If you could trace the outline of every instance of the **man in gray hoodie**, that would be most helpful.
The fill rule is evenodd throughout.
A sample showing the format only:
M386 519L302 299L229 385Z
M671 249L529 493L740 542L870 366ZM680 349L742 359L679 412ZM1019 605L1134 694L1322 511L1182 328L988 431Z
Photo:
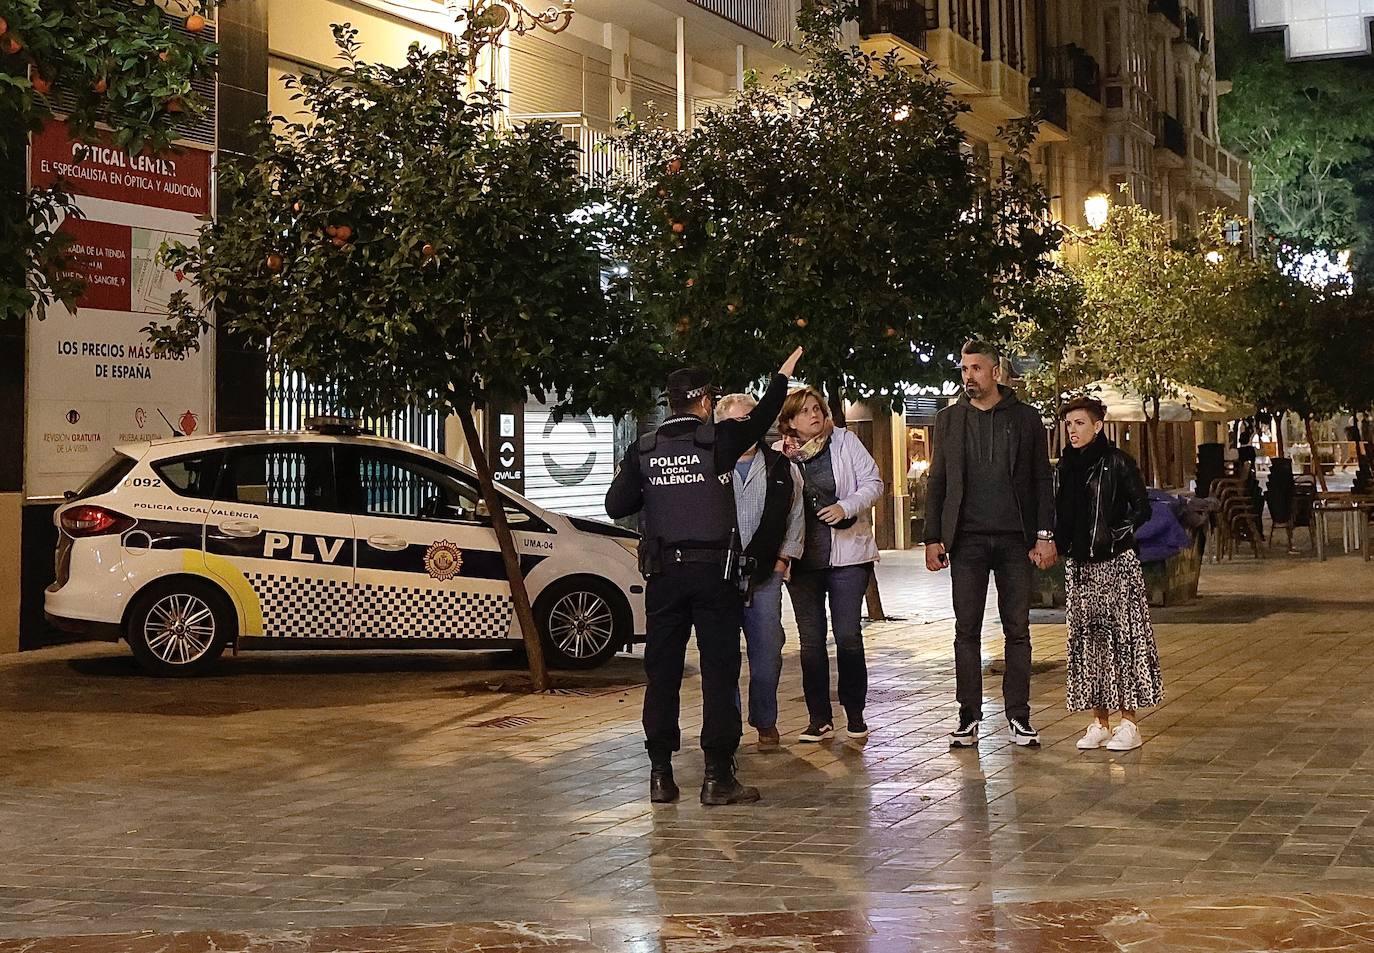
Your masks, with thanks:
M996 382L999 360L995 347L973 340L962 348L961 366L964 394L936 417L925 529L926 565L931 572L950 567L956 620L955 655L959 724L950 736L951 747L976 746L982 714L982 628L990 574L995 578L1005 643L1004 703L1012 741L1021 746L1039 746L1038 734L1030 724L1029 685L1031 659L1029 613L1033 566L1048 568L1055 563L1053 474L1049 462L1046 430L1038 412L1018 400L1013 390Z

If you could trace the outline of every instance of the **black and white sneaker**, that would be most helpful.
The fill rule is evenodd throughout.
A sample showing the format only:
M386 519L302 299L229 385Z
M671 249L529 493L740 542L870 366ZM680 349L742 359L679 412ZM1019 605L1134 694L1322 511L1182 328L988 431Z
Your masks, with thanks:
M963 747L972 747L977 745L980 721L976 719L967 719L961 716L958 728L949 734L950 748Z
M813 721L798 737L799 741L805 743L819 743L832 736L834 732L833 724L829 723L817 724Z
M1009 730L1013 743L1019 746L1040 747L1039 732L1032 728L1028 720L1014 719L1009 719Z

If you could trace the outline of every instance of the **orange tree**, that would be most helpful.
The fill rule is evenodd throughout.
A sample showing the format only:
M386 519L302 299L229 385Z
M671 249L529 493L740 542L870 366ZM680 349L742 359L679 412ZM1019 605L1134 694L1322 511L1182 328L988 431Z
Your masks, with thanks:
M160 6L114 3L103 0L8 0L0 5L0 166L23 163L28 135L60 115L78 140L94 136L98 123L108 128L114 144L135 153L146 147L163 150L175 136L177 122L201 113L206 105L192 88L192 79L213 75L215 45L203 37L206 21L200 2L165 0ZM67 188L60 181L51 187L6 193L0 223L0 320L42 310L55 299L71 307L83 291L83 282L65 272L68 237L55 229L64 217L77 212Z
M1007 157L992 171L968 149L956 121L968 107L924 71L899 64L896 51L877 57L839 43L840 26L858 12L856 3L805 3L799 18L808 68L767 82L752 80L730 106L709 109L689 132L670 131L627 117L621 121L641 175L620 185L622 217L616 241L641 313L667 333L675 358L710 367L722 383L734 388L766 374L782 341L806 346L809 379L825 387L837 411L843 398L886 397L897 403L904 383L937 383L950 377L949 357L970 334L1006 334L1024 292L1046 268L1060 232L1049 222L1047 196L1031 179L1024 154L1034 130L1024 123L1005 130Z
M413 405L454 414L461 420L501 549L537 690L548 687L543 654L515 547L474 420L473 405L539 397L578 411L622 412L645 397L646 371L657 366L656 340L636 325L633 311L610 307L601 282L608 270L599 239L598 200L576 171L577 150L551 122L499 128L500 92L468 84L473 39L431 53L414 47L397 67L361 61L355 29L334 26L341 64L338 70L286 79L308 120L266 124L254 162L222 171L219 184L233 210L204 228L195 247L170 249L166 258L196 280L209 310L223 304L222 319L239 336L266 349L273 364L338 387L341 404L380 414ZM182 295L173 302L171 324L148 329L162 348L188 348L213 318Z

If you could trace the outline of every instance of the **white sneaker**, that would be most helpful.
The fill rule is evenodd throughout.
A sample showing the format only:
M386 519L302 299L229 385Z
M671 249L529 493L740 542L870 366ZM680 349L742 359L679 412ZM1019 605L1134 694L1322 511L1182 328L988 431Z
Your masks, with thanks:
M1124 719L1113 733L1111 739L1104 745L1108 750L1117 751L1128 751L1142 746L1143 740L1137 727L1133 722Z
M1082 750L1091 750L1103 747L1113 735L1110 728L1095 720L1090 725L1083 736L1077 743L1077 749Z

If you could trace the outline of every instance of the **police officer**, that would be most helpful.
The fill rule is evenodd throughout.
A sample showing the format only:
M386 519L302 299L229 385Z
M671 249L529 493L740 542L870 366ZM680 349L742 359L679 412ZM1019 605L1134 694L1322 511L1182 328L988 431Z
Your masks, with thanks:
M759 790L740 784L735 775L734 756L741 737L741 718L736 702L743 607L739 540L730 474L741 455L761 439L777 417L802 349L797 348L774 376L754 411L747 417L709 422L714 401L706 372L688 367L674 372L668 379L669 419L630 447L606 496L605 511L614 519L641 512L640 568L647 580L646 690L642 720L651 763L650 800L661 803L676 801L680 792L673 778L671 757L680 746L679 714L681 685L689 636L695 626L702 678L703 716L701 743L706 762L700 801L710 805L757 802Z

